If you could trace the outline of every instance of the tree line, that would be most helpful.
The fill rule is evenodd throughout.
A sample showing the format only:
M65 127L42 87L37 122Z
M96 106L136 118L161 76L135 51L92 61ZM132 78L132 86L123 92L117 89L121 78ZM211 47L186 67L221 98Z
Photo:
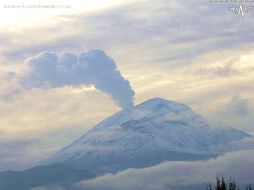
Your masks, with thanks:
M240 190L240 189L237 183L234 179L230 178L229 182L227 183L224 178L223 175L220 179L219 176L217 176L216 179L216 183L214 185L210 184L208 184L206 189L209 190ZM246 185L245 190L254 190L254 185L253 187L250 183L249 185Z

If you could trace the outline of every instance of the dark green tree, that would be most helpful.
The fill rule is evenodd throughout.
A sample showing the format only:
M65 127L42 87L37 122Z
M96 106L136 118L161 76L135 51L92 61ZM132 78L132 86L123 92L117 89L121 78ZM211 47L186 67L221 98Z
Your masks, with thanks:
M246 190L254 190L254 186L253 188L252 185L248 185L247 187L246 185Z
M237 190L237 188L238 190L237 185L234 179L232 181L232 178L230 178L229 186L229 190Z
M220 190L227 190L227 188L228 190L227 185L223 176L222 176L220 188Z
M221 190L221 181L218 175L217 174L216 181L215 190Z
M229 183L226 183L224 177L222 176L221 180L217 174L216 180L216 183L213 188L211 184L207 185L206 189L209 190L239 190L238 186L235 180L231 178L230 179ZM245 190L254 190L254 186L251 185L251 184L246 186Z
M207 188L205 189L209 190L213 190L212 185L211 184L207 185Z

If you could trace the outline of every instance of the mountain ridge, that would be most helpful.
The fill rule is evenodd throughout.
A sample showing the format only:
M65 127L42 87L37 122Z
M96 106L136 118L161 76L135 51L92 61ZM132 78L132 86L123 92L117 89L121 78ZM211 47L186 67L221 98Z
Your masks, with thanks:
M227 147L230 143L250 136L247 133L233 128L217 128L209 123L198 114L197 114L188 106L180 103L159 98L153 98L131 108L118 112L101 122L76 141L63 149L46 161L49 163L64 163L79 168L92 169L91 166L100 173L102 171L117 171L131 167L145 167L169 160L193 160L204 159L216 156L223 152L226 152Z
M38 166L22 171L11 171L11 170L0 172L0 190L30 190L37 187L43 186L58 185L58 184L67 185L80 180L90 179L96 176L88 171L73 168L67 165L59 164L54 164L52 165L44 165Z

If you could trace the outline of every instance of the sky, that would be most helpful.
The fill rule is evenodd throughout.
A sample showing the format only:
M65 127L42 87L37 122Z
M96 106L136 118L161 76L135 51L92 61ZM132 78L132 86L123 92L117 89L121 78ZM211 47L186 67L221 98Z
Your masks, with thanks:
M1 18L0 25L0 78L1 82L0 91L0 159L0 170L25 168L48 156L79 137L103 119L126 107L133 101L135 105L153 97L159 97L188 104L195 111L209 120L240 129L254 134L254 90L253 86L254 78L254 45L253 41L254 37L252 20L254 12L250 12L243 16L236 14L230 10L230 4L224 3L213 3L202 0L189 1L185 0L120 0L71 1L53 1L55 5L68 6L68 8L43 9L33 8L5 8L11 5L19 6L42 5L52 4L52 1L14 1L0 0L0 14ZM103 72L97 76L91 76L81 81L79 77L98 68L83 69L79 76L76 72L65 72L68 67L58 69L59 58L63 61L70 59L76 64L80 66L75 60L90 55L89 51L94 49L101 49L107 54L101 60L110 60L111 68L104 68L113 77L103 81ZM128 86L129 103L121 101L127 99L112 88L112 81L121 81L115 85L122 84ZM42 59L54 64L55 68L47 67L44 73L55 72L57 76L43 74L40 65ZM50 86L44 82L51 81Z

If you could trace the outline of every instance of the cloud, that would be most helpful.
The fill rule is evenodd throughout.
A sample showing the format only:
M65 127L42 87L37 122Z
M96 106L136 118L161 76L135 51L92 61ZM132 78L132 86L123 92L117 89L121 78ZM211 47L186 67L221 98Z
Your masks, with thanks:
M233 114L239 116L246 116L250 114L249 106L248 104L248 100L241 98L239 94L234 96L233 96L231 100L227 106L227 110Z
M23 169L29 167L34 164L35 164L36 160L37 159L42 156L43 152L37 152L35 147L37 147L41 144L40 140L36 139L7 139L3 137L2 137L0 141L0 151L1 149L0 156L0 161L1 159L0 166L0 171L11 169L15 170L19 169Z
M110 58L101 50L92 50L86 53L83 53L78 56L74 54L68 53L63 53L59 56L55 53L43 52L33 57L28 58L25 63L29 71L21 77L19 79L22 85L23 86L28 89L37 88L47 89L48 88L54 88L68 86L73 86L78 87L92 85L97 89L110 95L113 100L121 107L124 109L133 106L133 100L134 92L131 87L129 81L125 79L117 69L115 62Z
M152 189L161 190L166 190L183 187L188 187L200 185L205 187L206 184L213 183L217 174L222 175L222 174L228 179L231 177L235 178L239 185L243 185L254 182L254 171L250 168L254 163L253 157L254 155L254 149L250 150L245 150L228 153L215 159L211 159L206 161L173 161L167 162L147 168L141 169L130 169L114 174L108 174L89 180L85 180L72 185L71 189L76 190L136 190L141 189L154 190ZM253 144L254 138L247 140ZM48 190L52 188L40 187Z
M79 138L89 129L96 125L100 121L109 116L114 112L119 111L118 107L114 105L112 100L104 93L99 92L98 90L92 91L87 88L83 87L79 89L70 87L66 87L62 88L58 88L45 90L43 89L33 89L21 94L10 100L0 100L0 119L0 147L2 154L5 158L4 160L0 158L0 170L11 169L23 169L29 166L31 167L36 162L44 159L48 157ZM12 144L10 143L20 142L25 146L20 146L15 149L1 149L7 144ZM26 140L31 139L37 139L40 143L22 143Z
M53 186L51 187L36 187L29 190L66 190L66 189L59 186Z
M208 68L208 66L204 67L204 65L202 68L198 69L196 73L199 75L209 76L213 78L216 77L228 77L233 76L239 74L239 70L234 67L234 65L236 62L236 60L231 60L224 63L223 62L222 66L211 66L211 64Z
M210 64L205 65L207 66L201 65L200 64L200 68L194 68L194 74L212 78L225 77L235 77L245 75L252 74L253 70L252 64L253 58L251 55L240 55L237 57L233 57L228 59L224 58L226 60L222 62L219 62L218 60L214 63ZM189 69L188 72L190 71Z
M1 35L8 39L5 44L4 48L0 49L3 54L10 58L23 57L30 53L40 52L44 49L52 51L60 51L68 49L77 50L81 48L85 49L102 48L114 52L122 52L131 51L135 56L148 55L150 60L159 64L172 64L171 60L177 59L192 58L207 52L215 51L219 49L228 48L252 42L253 35L250 31L254 30L251 24L251 17L240 18L227 11L228 7L224 4L214 4L200 0L191 3L184 0L174 1L159 0L159 1L140 1L121 7L115 7L108 10L89 14L85 13L73 16L59 16L44 25L37 26L36 28L23 28L14 34L14 31L4 30L0 31ZM38 40L38 34L44 35L42 39ZM194 6L196 11L191 11Z
M248 150L236 152L228 153L215 159L212 159L207 161L177 162L166 162L149 168L141 169L131 169L115 174L107 174L103 176L76 184L76 188L81 190L85 189L94 190L116 190L120 189L125 190L151 189L163 190L167 190L175 186L188 186L200 184L206 184L214 181L215 176L218 174L224 174L224 176L228 177L232 176L240 183L246 184L254 181L254 171L250 168L254 163L253 157L254 155L254 150Z
M242 119L248 119L248 117L252 117L253 112L251 108L251 103L248 98L244 98L242 94L237 93L233 95L232 95L223 101L219 102L218 102L213 106L217 107L215 109L216 113L217 111L218 117L232 118L237 120Z
M0 90L0 98L3 99L7 100L15 94L15 95L20 93L21 89L20 85L17 80L17 76L16 72L10 71L2 71L4 72L0 72L0 80L2 84L1 83Z

